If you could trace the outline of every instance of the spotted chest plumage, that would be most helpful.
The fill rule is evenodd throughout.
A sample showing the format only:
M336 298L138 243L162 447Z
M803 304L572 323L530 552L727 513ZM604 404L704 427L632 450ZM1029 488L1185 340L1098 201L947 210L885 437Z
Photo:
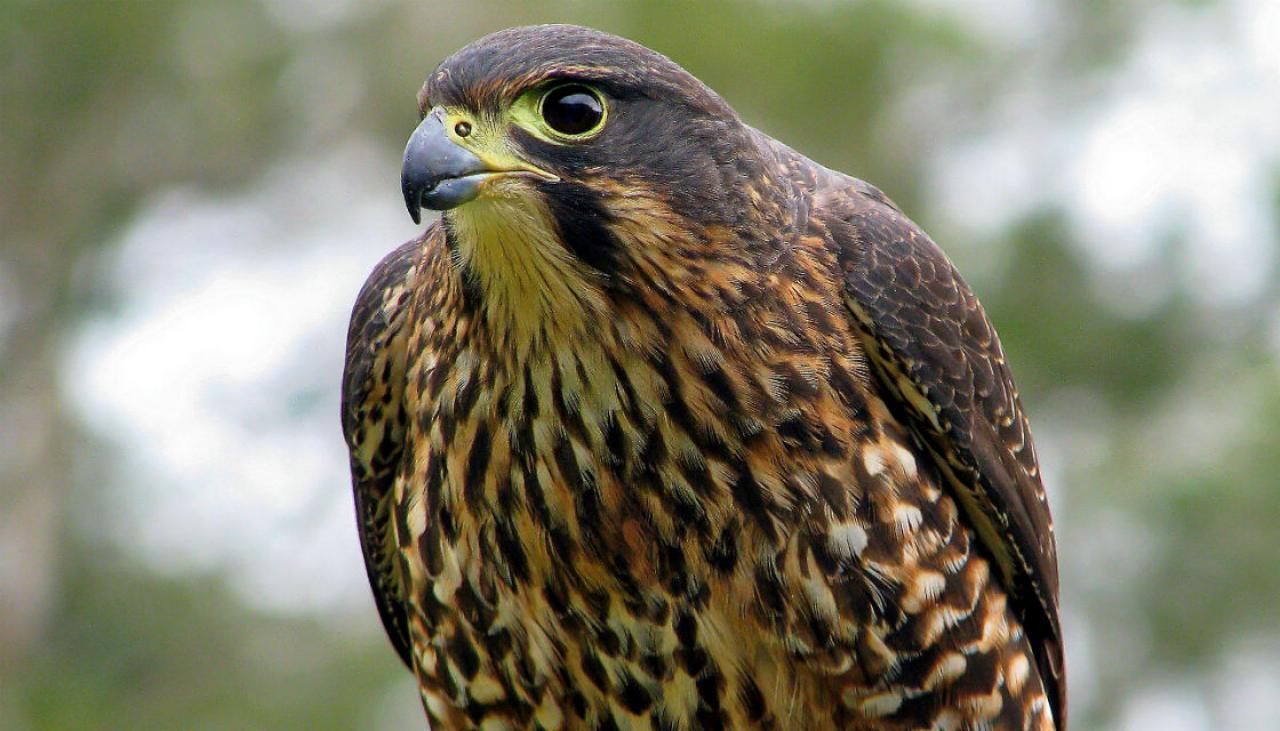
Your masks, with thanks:
M394 503L417 667L428 709L446 728L830 728L900 717L900 729L937 715L935 688L982 664L992 676L972 696L979 717L1032 716L1036 711L1003 701L1027 676L1026 651L981 558L973 556L953 503L936 488L937 476L918 467L917 448L869 385L867 368L837 296L839 265L818 239L801 238L765 272L728 263L699 273L704 286L683 291L684 301L609 299L612 316L559 349L518 345L495 329L440 234L427 243L420 270L442 281L413 302L405 403L415 404ZM680 276L674 262L652 262L669 280ZM938 633L964 627L941 644ZM921 679L905 671L928 666Z

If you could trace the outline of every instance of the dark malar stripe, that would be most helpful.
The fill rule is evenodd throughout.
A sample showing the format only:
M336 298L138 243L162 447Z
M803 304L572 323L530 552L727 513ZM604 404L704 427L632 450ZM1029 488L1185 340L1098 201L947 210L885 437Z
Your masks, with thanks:
M614 273L618 267L618 258L621 252L621 244L608 225L613 219L603 204L600 195L589 187L573 183L562 182L543 185L543 194L556 225L562 245L582 261L597 270L607 274Z

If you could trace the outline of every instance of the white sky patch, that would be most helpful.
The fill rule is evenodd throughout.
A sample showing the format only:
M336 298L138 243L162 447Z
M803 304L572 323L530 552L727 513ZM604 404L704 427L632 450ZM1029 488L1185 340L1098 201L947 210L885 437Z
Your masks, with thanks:
M947 216L980 236L994 233L1013 219L1050 201L1065 207L1082 246L1103 267L1141 277L1145 265L1163 253L1170 235L1186 233L1185 255L1177 262L1181 278L1207 302L1234 304L1256 297L1265 287L1275 253L1277 233L1272 211L1274 170L1280 159L1280 50L1280 5L1266 0L1239 0L1211 7L1166 6L1151 10L1129 58L1098 95L1064 114L1063 101L1043 94L1011 95L1010 100L1020 106L994 116L986 133L956 142L937 160L933 196ZM1045 90L1054 82L1030 74L1024 83ZM1064 99L1079 90L1059 89Z
M1120 715L1117 731L1148 731L1155 728L1164 731L1221 731L1214 724L1201 692L1193 682L1178 685L1170 684L1143 689L1130 697Z
M1256 637L1247 642L1227 649L1214 664L1211 660L1203 677L1178 677L1155 683L1131 695L1124 704L1115 731L1158 729L1173 731L1272 731L1280 714L1280 696L1275 692L1280 686L1280 639L1273 637Z
M1276 726L1276 719L1280 717L1280 668L1280 638L1255 638L1252 642L1242 643L1226 655L1212 683L1209 695L1218 722L1213 728L1223 731L1272 731Z
M1071 176L1075 197L1071 202L1087 245L1102 263L1129 269L1157 254L1168 222L1186 225L1190 239L1183 271L1210 300L1241 301L1257 295L1266 283L1275 240L1269 183L1280 154L1280 126L1274 122L1280 105L1280 67L1265 68L1266 56L1256 55L1247 41L1254 18L1229 16L1232 9L1245 16L1241 3L1227 10L1228 18L1201 17L1205 9L1156 14L1127 71L1116 80L1119 92L1095 120Z
M226 570L251 604L285 609L368 604L352 513L347 461L338 421L338 395L347 320L357 291L375 262L415 232L399 202L396 161L370 145L350 144L319 160L287 161L272 169L259 184L229 199L184 189L161 192L143 211L104 266L119 298L119 309L91 319L70 349L63 381L83 420L105 438L119 442L131 461L120 470L129 482L110 493L120 508L108 530L158 568L178 573L196 569Z

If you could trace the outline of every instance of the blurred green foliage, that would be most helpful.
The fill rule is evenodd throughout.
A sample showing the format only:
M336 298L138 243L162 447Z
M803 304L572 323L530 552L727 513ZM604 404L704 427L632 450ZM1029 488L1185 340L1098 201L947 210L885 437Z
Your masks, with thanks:
M39 649L21 670L9 674L9 681L20 683L18 719L5 728L75 729L258 729L295 728L344 730L370 727L370 719L378 719L388 685L402 675L388 657L389 650L379 636L336 637L333 627L313 620L262 615L239 605L214 576L189 576L179 581L161 578L112 558L91 556L81 546L69 552L59 580L64 588ZM414 689L405 681L401 690L411 697Z

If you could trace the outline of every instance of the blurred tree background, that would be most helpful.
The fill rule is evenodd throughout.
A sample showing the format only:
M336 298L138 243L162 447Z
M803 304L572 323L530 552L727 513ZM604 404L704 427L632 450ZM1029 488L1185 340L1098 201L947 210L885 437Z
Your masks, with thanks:
M435 62L482 33L528 22L578 22L627 36L668 54L725 96L747 120L823 163L879 184L933 234L972 282L1001 331L1035 427L1058 522L1075 729L1274 729L1280 714L1280 256L1280 4L1268 1L899 0L665 3L210 0L83 2L0 0L0 729L405 729L422 727L412 684L385 642L362 574L336 409L346 315L363 278L381 255L414 234L398 193L399 151L416 122L415 93Z

